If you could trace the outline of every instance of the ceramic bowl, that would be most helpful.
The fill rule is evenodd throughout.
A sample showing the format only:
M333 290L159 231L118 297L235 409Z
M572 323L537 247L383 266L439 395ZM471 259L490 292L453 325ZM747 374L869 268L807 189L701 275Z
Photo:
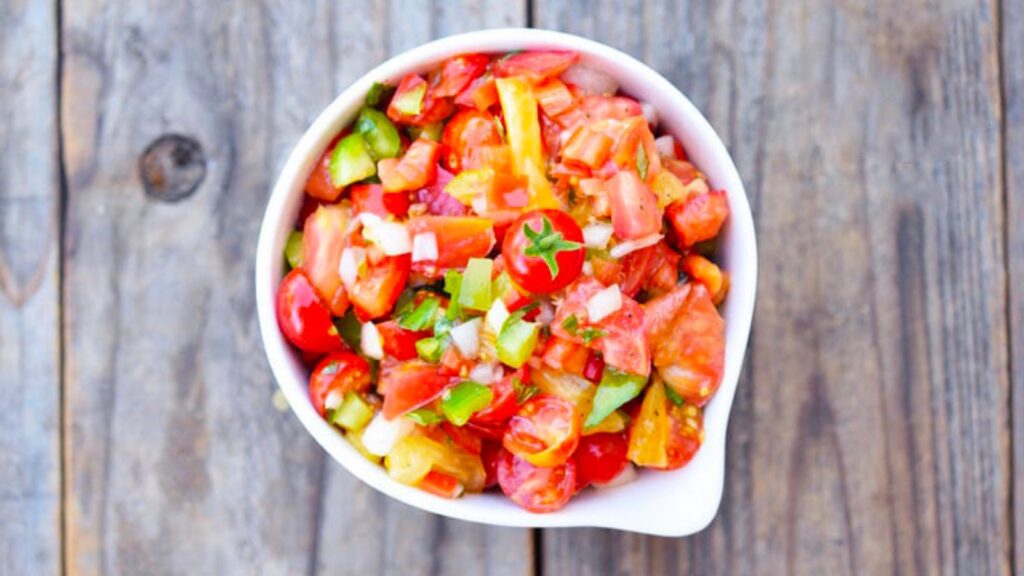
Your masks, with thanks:
M456 35L430 42L390 59L351 84L320 115L300 139L281 172L268 203L259 236L255 276L259 323L264 345L276 381L303 426L332 457L363 482L404 503L445 516L487 524L524 527L594 526L677 537L700 531L709 524L717 512L723 489L727 423L748 339L754 306L757 274L755 233L747 197L730 155L710 124L684 95L658 73L632 57L600 43L564 33L530 29L498 29ZM581 61L617 77L624 92L657 108L661 128L681 140L693 162L708 175L712 187L726 189L732 213L721 236L719 261L731 277L731 289L722 311L727 325L725 370L722 385L705 410L705 443L687 467L674 471L641 470L636 481L616 488L584 491L560 511L544 514L528 513L499 493L487 493L448 500L390 480L383 467L367 462L344 438L315 412L307 393L308 371L280 333L274 310L274 294L283 274L283 248L302 204L304 183L323 149L341 129L352 121L374 81L396 82L409 72L426 72L453 55L470 52L502 52L540 49L573 50L581 54Z

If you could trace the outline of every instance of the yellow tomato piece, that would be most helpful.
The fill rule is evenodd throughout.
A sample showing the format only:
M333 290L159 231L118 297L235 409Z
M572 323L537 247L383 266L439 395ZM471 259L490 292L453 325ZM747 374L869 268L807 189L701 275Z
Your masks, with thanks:
M531 86L524 77L514 76L495 80L505 124L506 135L512 154L516 175L527 177L530 197L530 208L559 208L560 204L555 196L542 168L545 164L538 113L538 103Z
M665 209L668 205L687 197L686 188L678 177L667 170L663 170L654 176L652 183L652 190L656 195L660 209Z
M624 415L621 410L617 410L609 414L606 418L596 425L588 428L583 428L582 433L583 436L600 433L614 433L624 431L628 422L628 417Z
M465 170L458 173L445 187L445 192L452 196L467 206L471 206L475 198L481 197L486 200L494 186L495 171L491 168L487 167L479 169Z
M443 444L425 436L413 434L397 442L385 459L385 465L390 476L397 481L410 485L417 485L432 469L455 477L469 491L479 491L483 489L486 477L482 462L479 456L471 454L452 445Z
M370 453L365 447L361 439L362 431L357 432L347 431L344 436L356 449L361 455L374 464L380 464L380 457Z
M564 399L574 404L578 413L582 415L589 414L592 408L596 387L593 383L581 376L562 372L557 372L545 369L532 371L531 376L532 381L543 393Z
M628 459L638 465L659 468L665 468L668 463L667 449L670 426L667 408L667 401L663 383L660 378L654 378L647 391L636 420L633 424L630 435L627 455Z

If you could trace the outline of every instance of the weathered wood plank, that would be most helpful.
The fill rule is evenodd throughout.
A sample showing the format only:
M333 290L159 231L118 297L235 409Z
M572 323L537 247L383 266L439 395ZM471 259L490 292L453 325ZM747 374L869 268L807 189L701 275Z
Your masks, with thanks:
M333 461L328 461L324 468L324 495L318 547L318 574L401 574L405 575L454 574L521 575L533 573L532 534L527 530L486 527L436 517L391 500L359 482ZM331 34L345 55L344 64L334 77L334 92L339 92L349 83L387 57L437 37L478 28L522 25L526 12L524 2L482 1L438 2L428 10L422 3L397 0L380 4L346 0L338 8L346 17L336 19ZM348 25L353 20L366 23L358 28Z
M484 529L413 512L357 484L316 446L292 415L274 412L269 401L275 388L258 341L251 281L256 235L264 204L277 170L308 123L350 79L391 52L462 26L503 24L526 13L498 2L428 10L420 4L237 2L197 6L151 0L147 2L73 2L65 8L66 61L63 98L70 197L67 236L69 461L68 564L73 573L346 573L410 567L410 571L524 573L531 567L529 532ZM143 194L135 159L155 137L172 132L193 137L205 149L207 175L195 194L177 203L160 203Z
M1013 566L1015 575L1024 573L1024 45L1019 41L1024 33L1024 1L1003 0L1001 13L1002 25L1001 47L1002 53L1001 71L1003 82L1004 108L1004 155L1006 198L1006 219L1009 302L1009 320L1012 397L1013 494L1014 550Z
M678 573L882 574L887 573L1009 573L1010 517L1009 393L1002 224L998 62L994 3L922 1L861 4L842 2L609 2L585 8L582 3L538 0L536 24L596 37L638 55L677 83L707 114L735 155L755 208L761 259L760 296L745 381L741 383L730 431L726 493L719 517L704 534L677 542L595 530L548 531L544 539L546 571L553 574Z
M0 157L0 396L3 408L0 412L0 574L56 574L61 570L60 363L59 227L60 183L56 113L57 59L57 23L54 3L8 2L0 4L0 145L5 152Z

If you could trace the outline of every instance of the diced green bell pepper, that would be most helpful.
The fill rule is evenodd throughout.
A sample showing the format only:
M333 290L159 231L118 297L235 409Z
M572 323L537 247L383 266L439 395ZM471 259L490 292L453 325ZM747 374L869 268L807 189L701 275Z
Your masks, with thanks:
M439 299L432 297L427 297L413 310L401 316L398 324L403 328L414 331L422 331L433 325L435 317L439 308Z
M303 233L300 231L292 231L286 241L285 250L285 257L287 262L292 269L301 267L303 263Z
M359 350L361 338L361 324L351 308L345 315L339 318L335 318L334 324L343 340L346 344L355 350Z
M471 416L489 405L493 398L493 392L488 386L472 381L464 381L445 392L440 405L442 412L449 421L457 426L461 426L467 423Z
M445 418L430 408L421 408L404 414L406 418L422 426L427 426L439 423L443 421Z
M585 429L599 424L615 410L634 398L639 394L647 382L647 378L643 376L620 371L606 366L594 397L593 406L584 424Z
M520 319L513 321L507 322L496 340L496 350L498 359L503 363L517 369L523 366L530 357L538 342L539 324Z
M479 311L487 311L491 303L491 278L493 266L493 261L485 258L471 258L467 265L460 285L458 302L462 307Z
M363 135L370 153L376 160L396 157L399 153L401 145L400 135L396 127L384 113L372 108L364 108L360 113L355 126L356 131Z
M374 416L374 411L357 393L349 392L345 397L342 403L337 409L333 411L331 422L347 430L358 431L365 427Z
M436 337L429 337L418 340L415 345L419 357L425 361L435 364L439 362L445 347L442 338Z
M343 187L376 174L376 165L371 155L363 135L357 132L342 138L332 152L330 163L330 173L332 184L337 188Z

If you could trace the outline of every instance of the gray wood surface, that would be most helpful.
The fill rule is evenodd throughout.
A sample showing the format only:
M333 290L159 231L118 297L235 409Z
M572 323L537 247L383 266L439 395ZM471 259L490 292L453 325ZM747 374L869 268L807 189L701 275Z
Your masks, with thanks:
M8 0L0 9L0 341L0 574L600 574L1024 574L1024 239L1024 3L1019 0L888 0L870 3L803 0L532 0L389 1L323 0L299 3L274 0L203 3ZM761 273L755 326L731 421L725 494L719 516L703 534L682 540L586 529L536 531L490 528L435 517L390 500L353 479L319 449L291 414L273 409L274 385L258 339L251 280L257 228L272 181L303 129L350 81L388 56L435 37L470 29L526 24L565 30L607 42L641 58L675 83L701 108L729 146L747 186L759 235ZM168 133L192 139L202 147L205 176L192 194L145 195L139 173L139 154ZM67 206L60 219L62 176Z
M0 574L56 574L61 568L60 404L59 237L60 178L56 113L57 59L56 10L53 2L0 3L0 149L0 289L0 519Z
M726 492L721 513L706 533L684 540L659 540L599 530L547 532L543 543L545 572L553 574L666 573L881 574L1008 573L1011 545L1009 395L1001 163L997 8L993 3L926 2L839 3L810 1L610 2L586 11L582 3L540 0L535 11L537 26L564 29L601 39L634 54L667 75L705 111L734 154L754 205L761 260L758 305L747 367L730 427Z

